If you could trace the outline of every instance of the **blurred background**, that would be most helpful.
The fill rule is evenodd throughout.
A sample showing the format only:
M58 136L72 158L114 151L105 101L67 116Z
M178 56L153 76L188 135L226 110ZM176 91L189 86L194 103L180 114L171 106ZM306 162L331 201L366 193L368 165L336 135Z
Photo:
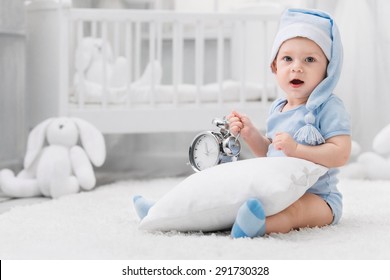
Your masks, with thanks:
M341 78L335 92L343 99L352 117L353 131L353 139L361 145L364 151L370 151L373 138L378 131L390 122L390 114L387 107L390 103L390 91L385 83L390 77L390 58L385 50L390 49L390 2L385 0L303 0L299 1L287 0L260 1L230 0L209 1L203 0L65 0L61 2L72 2L72 6L81 8L150 9L184 10L204 12L217 11L229 11L267 2L280 5L282 11L286 7L315 8L329 12L334 16L340 29L344 47L344 64ZM0 0L0 169L6 167L19 171L22 167L28 133L35 124L31 123L28 116L31 104L28 99L29 90L26 84L26 41L25 0ZM97 171L101 182L119 179L134 178L148 178L186 175L192 173L192 169L188 166L188 147L195 133L168 133L105 135L108 153L106 163ZM250 152L244 149L243 157L251 157ZM140 125L144 122L153 122L153 119L140 120Z

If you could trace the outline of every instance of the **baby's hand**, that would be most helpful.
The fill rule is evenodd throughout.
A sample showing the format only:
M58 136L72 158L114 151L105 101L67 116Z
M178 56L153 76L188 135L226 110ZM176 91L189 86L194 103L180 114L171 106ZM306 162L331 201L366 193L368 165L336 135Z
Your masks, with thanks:
M242 138L246 139L249 135L250 134L252 129L255 129L251 121L246 115L233 111L231 114L226 117L229 123L229 129L231 133L236 137L239 133Z
M273 140L273 144L275 149L277 150L281 150L285 153L284 154L288 156L292 156L295 152L297 148L298 144L293 138L290 134L283 132L281 133L276 133L276 134Z
M229 124L229 127L230 133L234 135L234 136L238 135L243 127L243 124L240 117L242 117L236 113L238 112L233 112L227 116L226 117L227 120Z

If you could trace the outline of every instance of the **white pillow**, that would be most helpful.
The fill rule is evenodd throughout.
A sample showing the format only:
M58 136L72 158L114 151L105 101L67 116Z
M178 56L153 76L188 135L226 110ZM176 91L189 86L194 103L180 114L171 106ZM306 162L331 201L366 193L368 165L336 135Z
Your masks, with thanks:
M263 157L222 164L191 175L176 186L153 205L148 214L140 223L140 229L152 231L156 230L163 231L177 230L182 231L211 231L227 229L231 227L234 222L238 209L248 198L255 197L261 201L267 216L272 215L286 208L303 195L307 189L313 185L328 169L324 167L305 160L288 157Z

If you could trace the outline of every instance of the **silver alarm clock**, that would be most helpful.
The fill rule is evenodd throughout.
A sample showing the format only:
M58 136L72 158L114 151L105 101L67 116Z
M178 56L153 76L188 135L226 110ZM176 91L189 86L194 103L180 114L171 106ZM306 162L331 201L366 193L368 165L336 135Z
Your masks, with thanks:
M222 163L235 161L238 159L241 149L241 145L239 139L239 133L236 137L231 134L229 130L229 122L224 118L222 119L213 119L212 123L218 127L221 131L204 131L195 136L191 143L189 150L189 161L192 168L197 172Z

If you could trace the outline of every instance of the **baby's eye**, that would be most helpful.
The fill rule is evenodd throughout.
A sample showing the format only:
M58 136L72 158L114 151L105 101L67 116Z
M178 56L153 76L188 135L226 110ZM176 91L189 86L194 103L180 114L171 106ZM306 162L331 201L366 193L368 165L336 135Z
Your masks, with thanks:
M307 57L305 60L307 62L315 62L315 58L311 57Z
M281 59L284 61L288 62L292 61L292 58L289 56L285 56Z

